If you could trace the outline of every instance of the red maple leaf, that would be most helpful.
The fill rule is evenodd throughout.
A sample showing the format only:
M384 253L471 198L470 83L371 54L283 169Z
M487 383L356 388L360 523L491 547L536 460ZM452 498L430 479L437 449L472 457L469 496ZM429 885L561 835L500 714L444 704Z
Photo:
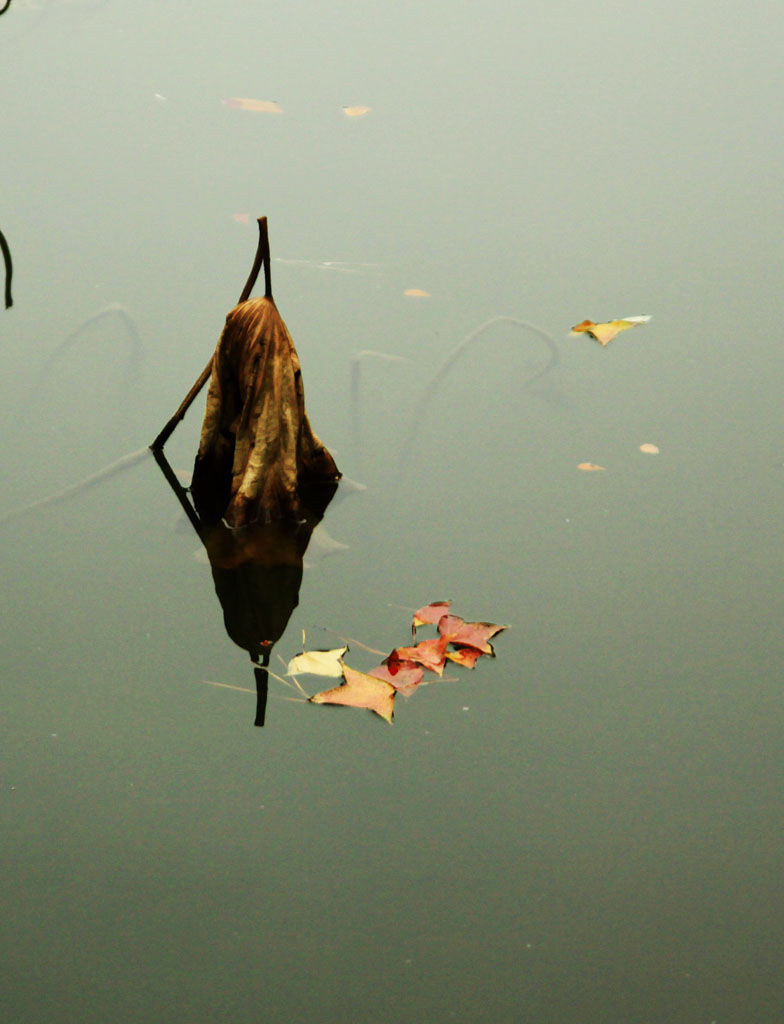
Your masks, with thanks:
M423 680L424 668L411 662L398 662L394 673L391 665L383 664L371 670L368 675L390 683L395 689L406 697L410 696Z
M394 675L400 668L402 663L412 662L438 674L442 675L445 662L445 653L448 642L447 638L442 636L422 641L414 646L395 648L385 660L391 671Z

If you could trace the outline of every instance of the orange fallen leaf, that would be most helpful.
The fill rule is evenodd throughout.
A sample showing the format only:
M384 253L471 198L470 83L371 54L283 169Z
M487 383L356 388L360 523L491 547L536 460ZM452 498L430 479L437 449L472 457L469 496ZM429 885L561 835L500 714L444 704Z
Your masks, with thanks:
M607 345L619 332L646 322L652 318L648 315L642 316L632 316L603 323L595 323L590 320L585 320L571 328L571 332L575 334L584 332L589 334L603 346Z
M643 453L650 454L657 454L661 451L657 446L651 443L645 443L639 446L639 450Z
M371 112L373 108L366 106L344 106L343 111L346 116L354 118L364 116Z
M431 297L430 293L421 289L417 288L411 288L405 290L403 294L408 297Z
M455 615L445 615L438 621L438 629L441 636L449 642L456 646L473 648L484 654L494 656L493 649L488 640L508 627L485 622L468 622Z
M580 470L588 472L593 471L604 471L606 467L588 462L582 462L576 467Z
M448 613L452 601L437 601L421 608L414 612L413 619L413 625L414 629L425 624L432 624L437 625L441 617Z
M345 683L339 686L310 696L309 701L316 704L334 704L369 709L391 724L393 719L394 699L397 691L393 685L386 681L358 671L344 664L343 669Z
M232 97L223 99L223 104L231 108L264 113L282 113L282 109L276 101L267 101L250 98L242 98Z

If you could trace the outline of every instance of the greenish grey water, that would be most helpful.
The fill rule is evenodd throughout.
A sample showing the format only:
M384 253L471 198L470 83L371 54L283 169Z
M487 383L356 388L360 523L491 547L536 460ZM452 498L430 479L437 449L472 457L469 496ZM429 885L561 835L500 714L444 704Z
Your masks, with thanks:
M605 2L459 8L442 4L292 4L267 13L253 3L16 3L0 19L0 223L15 257L14 308L0 315L4 460L0 511L58 489L151 440L201 369L249 270L256 234L232 214L269 215L273 257L379 265L354 274L276 261L274 294L301 354L310 418L346 473L369 486L328 509L325 528L351 548L306 570L298 608L276 649L287 658L325 626L386 650L406 639L407 608L448 596L465 615L510 623L492 663L399 701L392 729L365 713L295 704L272 682L265 729L253 729L254 696L204 685L203 679L252 687L248 658L227 639L208 568L194 559L195 535L176 531L177 506L151 459L72 502L3 525L4 1021L483 1021L773 1024L781 1017L782 506L782 364L779 339L781 19L772 3L633 9ZM500 324L466 353L432 401L401 467L399 450L424 387L448 350L480 322L499 313L536 322L558 339L561 367L529 389L522 382L548 355L537 341ZM37 373L71 329L111 301L132 311L146 348L137 377L127 372L121 325L96 324L27 403ZM602 348L566 333L576 321L647 313L654 319ZM367 361L363 368L361 441L353 435L349 396L350 358L366 347L410 358L410 364ZM173 466L189 468L199 435L200 403L166 448ZM229 95L278 100L282 116L225 108ZM367 118L345 119L342 106L371 105ZM578 473L582 460L603 464L605 473ZM403 297L410 286L432 293L426 301Z

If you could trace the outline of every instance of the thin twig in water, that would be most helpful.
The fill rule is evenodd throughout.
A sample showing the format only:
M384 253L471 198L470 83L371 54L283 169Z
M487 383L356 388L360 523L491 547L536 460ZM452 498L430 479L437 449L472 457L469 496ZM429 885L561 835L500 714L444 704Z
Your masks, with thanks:
M257 691L256 690L231 684L227 684L208 680L201 680L202 683L213 686L248 693L256 695Z
M232 684L228 684L207 680L201 680L202 683L221 688L225 688L245 693L257 695L257 690L239 686ZM303 699L298 697L287 697L283 695L271 694L273 699L290 701L299 703L303 703Z
M392 609L404 611L409 612L413 616L416 609L405 606L401 606L393 603L388 603L387 606Z
M386 656L388 652L386 651L379 651L355 639L347 637L328 627L323 627L327 632L331 633L345 644L351 647L357 647L371 653Z
M284 678L273 672L272 670L268 669L269 675L276 679L291 689L295 689L291 681ZM296 685L296 689L307 699L308 695L294 675L290 677Z
M357 274L376 272L382 264L368 263L353 263L345 261L334 261L330 260L320 261L277 257L272 261L287 265L310 268L318 270Z

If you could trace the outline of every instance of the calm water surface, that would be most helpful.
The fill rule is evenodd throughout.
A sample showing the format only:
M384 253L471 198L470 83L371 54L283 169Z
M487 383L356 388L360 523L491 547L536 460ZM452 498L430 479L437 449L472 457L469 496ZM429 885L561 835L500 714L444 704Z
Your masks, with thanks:
M310 418L346 474L368 488L333 501L322 526L347 548L306 568L296 610L272 657L334 643L332 630L386 651L408 638L409 608L450 597L458 614L510 624L493 661L397 702L394 727L365 712L307 706L272 679L265 728L254 728L255 695L203 683L254 688L248 656L227 638L208 566L152 458L72 500L3 523L4 1022L294 1021L765 1024L781 1020L782 543L784 463L780 329L782 17L773 3L658 5L645 11L610 3L358 4L152 3L14 3L0 19L0 224L15 258L14 308L0 313L4 458L2 512L69 485L153 439L205 363L250 268L258 214L270 217L275 297L300 351ZM423 411L418 402L443 359L475 326L498 314L530 320L555 337L561 365L528 387L549 351L534 335L500 323L465 351ZM652 321L601 346L567 334L573 323L647 313ZM175 469L191 468L204 404L198 402L166 448ZM128 308L144 346L138 356L118 315L98 319L58 354L68 333L112 302ZM351 358L367 348L406 360L362 359L359 410L350 405ZM253 113L222 104L229 96L278 101L282 114ZM345 117L352 104L373 108L364 118ZM355 647L358 668L374 660Z

